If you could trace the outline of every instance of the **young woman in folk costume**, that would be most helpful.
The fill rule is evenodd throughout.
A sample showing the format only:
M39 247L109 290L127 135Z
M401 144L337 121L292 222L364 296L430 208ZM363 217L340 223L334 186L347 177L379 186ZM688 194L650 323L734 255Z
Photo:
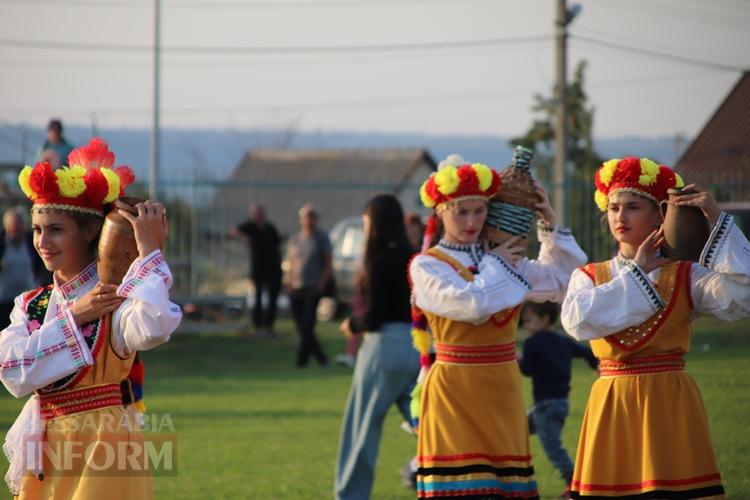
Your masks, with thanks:
M419 402L418 436L417 485L419 498L538 498L531 462L526 414L521 393L521 381L515 353L515 336L520 306L524 300L562 300L569 277L574 269L586 262L586 257L568 230L558 227L556 217L542 188L537 185L539 222L538 235L541 245L538 261L522 257L523 250L516 237L491 250L479 238L487 213L487 200L497 192L501 181L497 172L480 163L442 167L423 184L420 193L423 204L435 210L425 238L427 244L436 229L436 220L442 224L443 236L438 244L414 258L410 266L413 298L413 332L415 345L422 355L423 380L415 390L413 401ZM436 362L430 367L430 339L427 326L435 342Z
M54 284L17 296L9 327L0 332L0 379L12 395L21 397L32 394L6 437L4 448L11 464L5 480L19 498L42 499L151 498L151 477L131 462L116 456L111 469L99 470L114 454L143 449L143 439L133 414L124 409L120 382L128 377L137 351L149 349L166 342L181 320L181 310L168 299L172 276L160 250L168 233L164 206L150 201L137 205L138 216L127 215L134 228L139 254L120 286L101 284L97 278L95 250L104 212L134 178L128 167L113 168L114 156L103 141L94 138L87 147L74 150L69 157L69 166L55 171L45 162L23 169L18 179L25 194L33 201L32 220L35 247L54 277Z
M663 241L662 219L658 203L667 198L667 189L684 186L680 177L669 168L647 159L629 158L606 161L595 176L597 205L606 213L610 230L620 249L613 260L588 265L574 272L562 309L562 323L568 333L579 340L590 340L595 355L600 359L601 376L592 387L580 434L572 490L572 498L689 498L722 497L724 493L713 452L705 410L696 384L684 370L684 354L689 350L692 318L705 313L727 321L750 316L750 245L729 214L722 213L711 195L700 186L688 186L698 193L679 197L676 205L699 207L714 227L698 263L666 260L659 252Z

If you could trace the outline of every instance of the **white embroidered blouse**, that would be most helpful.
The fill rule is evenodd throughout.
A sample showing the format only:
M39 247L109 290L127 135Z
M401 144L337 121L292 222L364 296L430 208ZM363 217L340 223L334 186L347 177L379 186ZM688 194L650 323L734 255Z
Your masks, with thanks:
M601 338L638 324L642 323L666 305L652 284L659 278L659 268L646 275L635 262L617 256L609 262L613 279L608 283L596 287L590 277L577 268L573 274L562 306L561 321L566 333L579 340L587 340ZM712 231L698 263L692 263L690 275L690 293L694 305L693 318L699 315L711 315L721 320L730 321L742 319L750 316L750 243L729 214L723 212Z
M0 380L13 396L22 397L76 371L83 366L91 366L95 362L84 338L85 331L76 326L70 309L73 302L93 288L98 282L94 262L69 283L55 283L42 324L28 318L23 303L23 294L16 298L10 325L0 333ZM148 350L167 341L182 319L180 307L169 301L169 289L172 283L171 273L160 251L156 250L145 258L134 261L116 292L126 299L112 316L112 345L123 358L134 351Z
M413 286L413 299L418 308L445 318L479 324L488 320L490 316L500 311L517 306L525 300L538 301L561 301L571 274L575 268L585 264L587 258L568 229L560 227L549 227L539 223L538 228L538 238L541 244L538 258L534 261L524 258L514 266L495 254L485 254L480 243L469 245L456 245L441 240L437 248L476 273L473 281L466 281L447 263L427 254L418 255L413 261L409 271Z

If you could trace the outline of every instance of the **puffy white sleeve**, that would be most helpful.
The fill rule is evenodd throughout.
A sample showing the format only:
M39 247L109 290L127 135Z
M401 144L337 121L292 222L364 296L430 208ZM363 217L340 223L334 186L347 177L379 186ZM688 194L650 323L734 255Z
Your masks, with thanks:
M561 322L566 332L578 340L589 340L604 337L645 321L664 306L664 302L645 273L635 263L631 262L621 268L608 283L596 286L590 276L580 269L576 269L572 274L568 290L562 305Z
M558 226L550 227L540 221L537 231L540 248L537 260L522 259L516 266L519 273L528 281L532 288L526 299L536 302L551 301L559 303L563 300L571 275L576 268L584 265L587 261L587 257L576 241L569 229Z
M691 270L691 295L694 305L694 315L707 314L725 321L733 321L750 317L750 242L734 222L732 216L723 212L713 228L708 241L702 253L699 264L693 264Z
M10 317L11 324L0 333L0 378L3 384L14 397L22 397L63 377L72 374L82 367L93 365L93 357L67 306L61 306L56 316L49 317L42 325L35 321L29 321L23 306L23 295L15 298L15 305Z
M489 253L483 257L473 281L467 281L452 267L447 263L428 255L419 255L414 259L410 268L415 304L421 309L445 318L479 324L488 320L491 315L510 307L514 307L522 302L530 287L524 278L516 272L500 257Z
M169 300L169 290L172 284L172 275L161 251L156 250L145 258L135 260L117 290L118 295L127 298L113 316L113 347L118 354L126 356L135 351L148 350L166 342L182 320L182 312L179 306Z

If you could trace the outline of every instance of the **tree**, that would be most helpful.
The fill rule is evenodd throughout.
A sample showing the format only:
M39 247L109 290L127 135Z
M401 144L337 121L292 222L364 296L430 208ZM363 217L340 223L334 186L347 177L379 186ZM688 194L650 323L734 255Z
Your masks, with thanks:
M568 163L573 166L566 175L565 184L566 193L566 218L582 246L591 258L608 257L611 250L608 235L599 222L599 212L593 200L593 179L595 171L604 160L595 152L593 142L593 125L595 108L589 104L585 88L585 79L586 61L582 61L577 64L573 80L569 82L565 94L567 103L568 153ZM535 151L534 165L536 176L542 183L551 183L554 154L556 107L557 103L553 90L551 98L535 94L532 111L538 115L534 120L525 135L509 140L511 145L522 145Z

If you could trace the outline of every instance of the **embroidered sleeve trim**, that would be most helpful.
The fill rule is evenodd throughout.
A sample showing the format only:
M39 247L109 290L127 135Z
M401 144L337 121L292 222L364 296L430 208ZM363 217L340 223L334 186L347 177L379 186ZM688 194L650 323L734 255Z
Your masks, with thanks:
M700 256L699 263L703 266L709 268L716 263L716 259L721 250L724 246L728 238L733 221L733 217L726 212L722 212L718 221L712 229L707 242Z
M569 228L561 226L554 226L548 224L542 220L537 220L537 228L540 234L545 235L551 235L555 233L562 236L572 236L572 232Z
M64 341L57 344L46 347L36 352L33 358L18 358L7 360L0 364L0 371L22 367L28 367L36 361L43 359L63 349L67 348L67 342Z
M155 274L164 279L168 279L168 275L157 268L166 261L161 251L157 251L141 263L128 275L120 286L117 291L118 295L125 298L129 297L136 288L143 283L144 279L150 274Z
M496 261L500 263L505 272L518 282L520 284L525 287L529 290L531 290L531 286L525 279L525 278L518 273L501 257L493 253L489 253L485 256L488 256Z
M59 327L63 334L64 341L69 350L76 368L81 368L92 363L87 361L80 342L80 334L77 330L71 314L69 310L61 308L58 312L56 319Z
M649 279L639 266L633 262L628 262L625 267L628 271L627 275L632 279L649 302L654 312L665 307L665 303L651 283Z

